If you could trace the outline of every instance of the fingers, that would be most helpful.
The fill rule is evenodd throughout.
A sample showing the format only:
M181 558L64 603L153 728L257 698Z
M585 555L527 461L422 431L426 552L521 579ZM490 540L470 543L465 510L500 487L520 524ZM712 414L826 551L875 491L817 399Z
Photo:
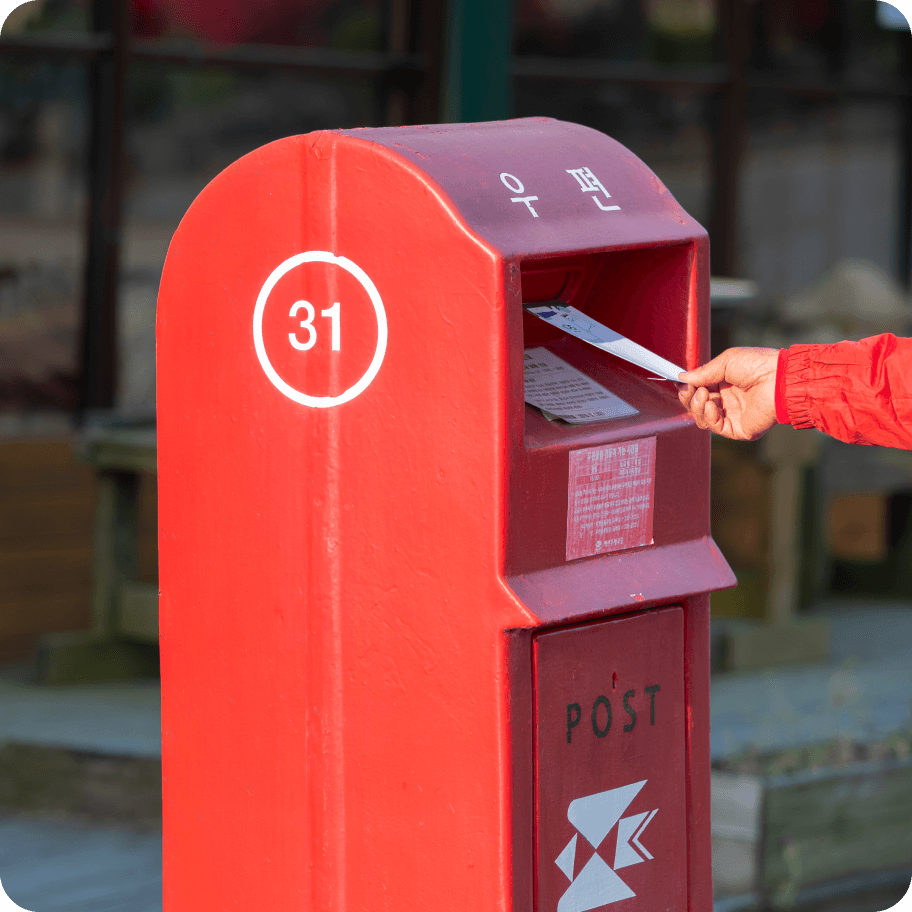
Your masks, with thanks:
M715 385L724 381L726 370L732 350L728 350L700 367L680 374L681 381L695 387L705 387Z
M704 412L704 418L708 429L717 434L723 434L725 425L724 413L719 402L711 397L707 402Z
M695 390L690 402L689 409L698 427L702 429L708 429L709 425L706 422L706 417L705 412L709 397L708 390L704 387L700 387Z
M686 384L678 384L678 396L679 400L685 408L689 410L691 401L696 391L696 387Z
M683 406L690 411L694 397L698 392L702 392L701 402L707 401L707 399L721 403L719 392L715 390L711 391L704 387L698 387L690 385L678 384L678 397Z
M716 392L711 392L704 387L695 388L691 386L679 389L679 399L688 410L699 428L712 430L717 433L721 433L725 423L725 417L720 395Z
M711 431L717 434L724 434L725 424L725 414L720 401L717 396L708 395L699 399L698 405L699 413L694 415L698 427Z

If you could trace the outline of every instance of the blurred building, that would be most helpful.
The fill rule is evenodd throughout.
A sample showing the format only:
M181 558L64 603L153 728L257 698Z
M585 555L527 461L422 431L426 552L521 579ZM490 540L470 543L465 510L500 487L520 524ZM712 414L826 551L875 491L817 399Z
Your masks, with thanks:
M718 341L784 339L779 307L847 259L865 261L903 289L909 284L912 228L912 53L908 29L883 28L874 0L525 0L485 4L477 0L236 0L215 4L200 0L32 0L13 13L0 35L0 524L0 655L26 648L38 633L88 625L94 472L72 460L69 443L81 420L102 414L154 422L154 322L157 287L169 240L189 204L211 178L241 155L278 137L323 128L549 115L590 125L615 137L650 165L684 206L711 231L714 274L756 281L756 308L728 323ZM139 577L154 583L154 480L147 478L141 488Z

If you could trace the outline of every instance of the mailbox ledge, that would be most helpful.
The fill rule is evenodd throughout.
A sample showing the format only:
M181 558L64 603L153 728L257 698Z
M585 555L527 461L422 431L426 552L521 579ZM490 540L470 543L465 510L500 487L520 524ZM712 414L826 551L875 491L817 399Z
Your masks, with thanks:
M616 614L664 603L677 602L689 596L733 587L737 580L712 538L707 536L699 539L574 562L529 573L507 576L507 583L516 595L542 623L560 623L605 614Z

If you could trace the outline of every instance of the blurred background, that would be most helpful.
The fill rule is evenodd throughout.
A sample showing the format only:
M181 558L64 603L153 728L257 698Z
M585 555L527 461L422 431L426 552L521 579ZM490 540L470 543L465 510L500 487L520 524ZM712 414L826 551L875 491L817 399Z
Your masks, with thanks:
M910 331L909 285L912 274L912 36L900 12L879 0L315 0L30 0L8 17L0 37L0 876L11 897L29 910L160 910L160 740L158 723L154 324L157 289L170 238L191 201L220 170L265 142L317 129L549 115L595 127L630 147L711 234L714 354L733 344L781 346ZM905 892L912 872L912 460L903 452L843 446L814 433L779 428L755 445L713 441L713 535L739 576L739 588L713 597L713 731L716 912L753 908L884 909Z

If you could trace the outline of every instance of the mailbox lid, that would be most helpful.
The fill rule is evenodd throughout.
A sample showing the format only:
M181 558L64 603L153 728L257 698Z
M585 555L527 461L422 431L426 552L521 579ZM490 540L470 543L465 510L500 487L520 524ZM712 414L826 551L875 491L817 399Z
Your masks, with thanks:
M530 117L507 121L341 130L340 134L384 146L431 178L442 190L470 228L506 257L536 255L633 246L653 246L705 238L707 232L679 205L655 174L636 156L618 142L591 128L546 117Z
M535 758L535 891L537 912L578 912L605 907L634 908L618 904L636 897L636 912L685 910L687 898L687 813L685 763L684 618L679 606L537 635L534 642Z

